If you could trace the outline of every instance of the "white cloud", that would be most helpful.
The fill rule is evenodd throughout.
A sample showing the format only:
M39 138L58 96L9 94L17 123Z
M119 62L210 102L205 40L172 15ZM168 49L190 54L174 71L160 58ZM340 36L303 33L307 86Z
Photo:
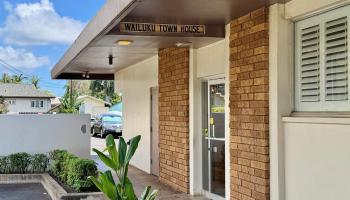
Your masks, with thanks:
M6 44L25 45L36 45L59 44L70 44L75 40L82 30L85 24L83 22L67 17L59 15L55 10L52 3L48 0L41 0L40 2L32 3L21 3L14 6L8 2L4 4L5 8L8 13L4 26L0 28L0 35Z
M50 63L50 59L46 56L37 56L30 52L24 49L16 49L10 46L4 47L0 46L0 59L13 66L18 68L25 69L31 69L47 65L51 64Z

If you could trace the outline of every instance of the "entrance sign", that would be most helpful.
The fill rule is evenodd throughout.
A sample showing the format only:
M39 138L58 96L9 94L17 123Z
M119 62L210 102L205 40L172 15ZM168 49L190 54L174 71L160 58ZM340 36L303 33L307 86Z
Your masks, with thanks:
M121 32L134 33L160 33L181 34L205 34L205 25L188 25L168 24L161 24L143 23L125 22L121 22L119 27Z

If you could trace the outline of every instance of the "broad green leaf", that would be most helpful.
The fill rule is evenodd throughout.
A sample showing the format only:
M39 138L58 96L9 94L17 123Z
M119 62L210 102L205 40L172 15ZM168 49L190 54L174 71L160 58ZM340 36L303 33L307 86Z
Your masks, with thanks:
M147 200L155 200L158 194L158 190L153 190L151 194L147 197Z
M105 172L106 175L110 182L114 185L115 185L115 180L114 182L113 176L111 172L111 170L110 172L109 170Z
M151 186L148 186L148 188L147 186L141 195L142 196L138 199L141 200L146 200L146 199L150 193Z
M125 158L127 149L127 145L123 137L120 137L119 140L119 162L121 166L124 166L125 162Z
M141 140L141 136L139 136L141 135L137 136L131 139L130 142L130 146L127 153L125 161L127 163L129 163L131 159L135 153L138 147L139 141Z
M93 149L93 150L96 154L97 152L97 154L103 163L107 165L109 167L116 171L118 170L118 166L107 156L98 150L94 148Z
M103 172L100 176L102 181L104 191L103 191L106 196L112 200L119 198L116 196L118 195L116 189L116 187L113 180L113 182L109 179L109 175L106 174L112 174L110 173L112 172L108 171L104 173Z
M98 189L103 192L104 189L102 184L96 177L90 176L89 175L88 179L91 180Z
M129 179L127 178L125 178L125 190L124 190L126 194L128 200L137 200L137 198L134 191L133 185Z
M107 149L111 158L115 163L118 167L119 169L119 160L118 151L116 150L116 146L113 135L108 135L106 139L106 143Z

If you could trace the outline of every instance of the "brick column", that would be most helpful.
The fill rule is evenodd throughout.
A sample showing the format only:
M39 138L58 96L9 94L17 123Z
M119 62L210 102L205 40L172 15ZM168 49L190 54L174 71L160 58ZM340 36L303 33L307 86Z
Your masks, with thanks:
M175 189L185 193L189 193L189 50L182 48L170 48L159 50L159 115L160 163L160 181L171 186Z
M231 164L231 199L240 200L262 200L269 199L269 127L268 62L268 50L269 46L268 23L268 8L262 8L232 21L231 24L230 47L230 124L231 134L230 138Z

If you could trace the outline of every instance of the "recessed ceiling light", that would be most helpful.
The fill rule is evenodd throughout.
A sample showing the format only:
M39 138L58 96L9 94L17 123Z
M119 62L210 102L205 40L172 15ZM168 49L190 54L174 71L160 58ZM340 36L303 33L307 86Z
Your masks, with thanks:
M133 43L133 41L131 40L118 40L116 43L120 46L127 46Z
M182 42L177 42L175 45L178 47L188 47L192 45L192 42L184 41Z

